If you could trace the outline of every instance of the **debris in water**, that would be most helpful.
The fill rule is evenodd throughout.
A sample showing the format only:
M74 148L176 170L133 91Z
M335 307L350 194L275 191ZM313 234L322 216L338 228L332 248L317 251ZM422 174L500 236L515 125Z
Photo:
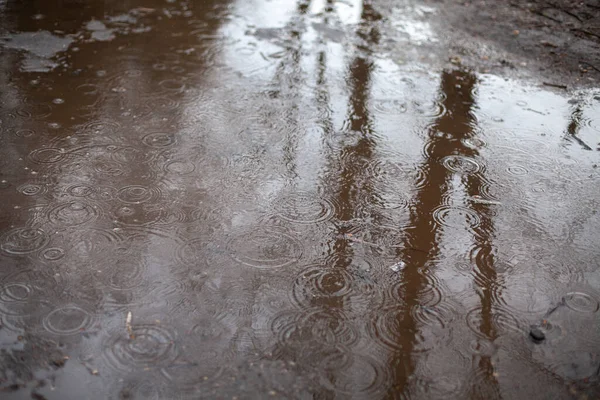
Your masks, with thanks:
M131 339L135 338L134 337L134 336L131 323L132 319L132 315L131 311L129 311L126 318L126 329Z
M463 62L459 56L451 56L449 59L449 60L452 64L459 65Z
M390 269L396 273L401 271L406 267L406 263L402 261L399 262L390 266Z
M533 327L532 327L530 331L530 335L534 340L534 342L540 342L544 340L545 339L545 335L541 329L539 327L535 326Z
M91 366L87 363L82 363L82 364L87 370L90 374L95 376L99 375L99 371Z
M152 8L142 7L138 7L134 9L131 11L143 13L145 14L150 13L152 13L156 10Z
M475 203L476 203L488 205L502 205L502 203L498 201L494 200L485 199L482 197L478 195L473 195L475 196L471 196L467 198Z
M555 83L547 82L542 82L544 86L545 85L546 86L558 88L566 90L568 87L565 85Z

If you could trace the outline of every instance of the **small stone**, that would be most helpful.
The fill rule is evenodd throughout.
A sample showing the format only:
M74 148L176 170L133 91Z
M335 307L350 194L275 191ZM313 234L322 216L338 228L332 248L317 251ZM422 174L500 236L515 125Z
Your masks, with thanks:
M399 261L399 262L391 266L390 267L390 268L392 271L397 273L401 271L406 267L406 263L402 261Z
M530 331L530 336L535 340L533 341L539 342L543 341L545 339L545 335L543 331L537 327L532 327Z
M459 56L451 56L449 59L449 60L452 64L459 65L463 62Z
M59 359L51 360L50 364L57 368L60 368L64 366L66 362L67 361L63 358L64 359Z

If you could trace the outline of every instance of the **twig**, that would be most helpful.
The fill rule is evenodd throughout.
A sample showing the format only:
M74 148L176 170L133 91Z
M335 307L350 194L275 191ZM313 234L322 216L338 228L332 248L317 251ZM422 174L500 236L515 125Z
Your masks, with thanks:
M126 322L125 324L126 330L130 337L131 338L133 339L134 337L132 326L131 324L132 320L132 315L131 311L129 311L126 318Z
M600 35L592 32L585 29L577 28L572 28L571 31L579 32L584 33L586 34L600 39Z
M547 82L542 82L543 85L547 86L554 87L566 90L567 88L567 86L566 85L558 84Z
M600 69L592 64L588 62L580 60L579 63L582 64L586 65L590 67L598 72L600 72Z

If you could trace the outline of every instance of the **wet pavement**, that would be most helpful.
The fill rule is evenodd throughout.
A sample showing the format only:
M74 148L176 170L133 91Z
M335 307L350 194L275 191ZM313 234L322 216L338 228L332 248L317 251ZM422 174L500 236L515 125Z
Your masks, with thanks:
M190 399L202 398L395 399L588 399L600 397L600 225L599 204L600 89L564 91L490 74L475 73L459 66L438 68L444 32L435 3L370 1L165 1L72 1L0 1L0 250L0 396L4 399Z

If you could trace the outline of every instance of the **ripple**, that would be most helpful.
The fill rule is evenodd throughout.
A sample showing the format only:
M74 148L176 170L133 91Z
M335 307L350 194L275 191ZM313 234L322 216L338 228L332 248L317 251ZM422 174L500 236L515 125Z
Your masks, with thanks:
M326 388L344 396L353 397L360 395L374 396L386 390L384 383L387 382L386 368L378 361L370 357L351 354L349 350L335 352L326 356L320 364L321 374L319 374L322 384Z
M543 320L541 324L537 326L545 335L547 341L554 344L559 341L567 337L567 333L571 334L574 332L567 332L562 326L555 322L554 323L546 320Z
M244 265L261 269L267 269L285 267L297 262L302 255L303 251L303 247L300 241L283 230L275 227L258 227L254 230L239 233L228 242L227 247L233 259Z
M179 175L186 175L191 173L195 171L196 167L194 163L190 161L180 160L172 160L167 162L163 166L163 170L166 172L173 173Z
M592 353L578 351L561 354L560 356L553 356L552 359L547 367L552 373L568 382L577 381L592 380L597 375L598 369L598 364L597 357Z
M88 123L82 127L81 132L89 134L98 135L106 135L106 137L111 137L121 128L120 124L114 121L104 120L97 120Z
M458 399L469 398L463 381L464 377L459 373L452 377L452 372L448 373L445 371L444 376L437 376L437 374L429 370L422 372L423 378L415 377L410 389L410 394L401 400L416 398L447 399Z
M48 219L55 224L65 226L74 226L81 225L94 219L97 218L99 213L97 208L91 205L78 201L71 201L71 202L60 204L51 208L48 213Z
M393 226L382 224L372 224L370 225L361 227L360 229L356 229L356 232L346 234L344 238L351 242L384 249L396 249L405 247L403 232L399 226Z
M114 248L116 244L122 242L123 238L116 232L111 230L87 228L88 229L77 229L69 233L69 236L74 239L72 246L73 248L86 257L102 254Z
M29 158L34 162L40 164L48 164L57 163L61 161L66 158L67 154L64 150L55 148L43 148L34 150L29 154Z
M301 307L323 305L331 304L332 301L339 305L346 304L354 304L362 300L366 303L373 293L373 285L363 281L353 275L346 269L339 267L329 267L318 264L314 264L304 269L299 275L293 283L291 292L292 300Z
M375 113L386 115L396 115L405 114L408 109L407 103L400 100L390 99L380 99L378 100L374 100L373 106Z
M25 317L34 313L38 309L33 309L30 305L31 301L40 300L36 298L39 294L39 290L30 282L22 281L21 282L17 281L2 283L0 287L0 315L7 317Z
M578 312L585 313L593 313L597 312L600 308L600 304L598 300L590 295L582 292L571 292L564 296L565 304L571 309Z
M90 185L84 184L77 184L75 185L69 186L66 190L69 195L76 197L87 197L92 195L95 191L94 187Z
M459 155L451 155L443 158L442 162L445 168L452 172L463 174L475 174L479 172L482 168L480 162L473 158Z
M83 183L69 186L66 190L67 194L74 197L88 197L93 200L99 200L104 201L113 200L117 195L117 189L107 186L100 186L94 185L94 186Z
M152 160L156 156L154 152L147 151L141 148L132 147L124 146L120 146L113 149L110 154L111 159L117 163L129 166L146 163Z
M59 282L48 278L37 272L30 270L23 270L6 276L0 283L0 315L5 318L13 319L17 319L43 314L47 309L46 299L54 294L55 289L59 287L58 292L61 288Z
M175 136L172 134L160 132L156 132L147 134L142 137L142 142L146 145L150 147L157 148L163 148L172 146L177 143Z
M469 209L461 207L442 206L437 208L433 212L433 217L436 223L442 227L446 227L470 229L475 229L480 225L481 221L477 213Z
M407 166L401 163L388 160L382 160L378 159L370 162L369 163L366 168L369 176L375 179L384 180L395 180L400 179L402 180L407 178L410 176L407 172Z
M131 185L122 188L118 191L117 198L124 203L135 204L145 203L150 202L154 202L161 198L161 190L157 187L148 187L140 185Z
M164 97L155 97L149 100L146 100L145 103L149 108L153 110L154 113L159 112L176 112L181 104L177 101L168 97L162 96Z
M195 392L197 395L197 391L219 379L225 369L220 364L222 361L221 355L212 349L205 349L202 353L201 360L196 360L193 362L178 363L162 368L161 373L177 390L185 392Z
M511 265L499 259L496 248L486 242L480 242L471 248L470 253L470 258L473 264L469 269L474 277L474 281L478 286L483 287L496 293L502 290L506 275L510 274L512 270Z
M491 357L498 352L498 348L492 341L481 337L471 341L468 346L470 353L476 355L484 357Z
M165 215L165 209L150 205L140 204L129 204L129 205L117 207L113 212L114 221L128 227L139 226L147 226L155 224L162 220Z
M330 219L334 212L334 205L328 200L323 198L316 193L302 192L296 192L284 196L278 199L275 203L275 208L279 217L288 221L305 224L311 224L324 221Z
M89 198L93 200L105 201L112 200L116 197L117 193L117 189L111 187L103 186L83 184L75 184L66 188L66 193L71 196L81 198Z
M515 185L508 185L497 182L484 181L484 182L480 188L481 200L490 204L498 204L496 205L504 204L505 201L521 203L525 202L526 198L525 192L524 192Z
M147 268L146 260L130 255L127 257L113 257L108 259L103 265L101 270L96 270L92 273L97 279L108 287L115 290L130 290L142 286L145 280Z
M510 334L524 334L526 324L518 320L515 316L500 308L494 307L489 311L489 315L484 316L484 311L480 306L468 312L466 316L466 321L469 328L480 338L494 340L498 337Z
M49 332L56 335L72 335L80 333L89 329L94 324L94 318L89 312L75 305L70 305L53 310L44 318L43 323L44 328Z
M510 174L514 176L523 176L528 175L529 171L526 167L519 165L513 165L506 168L506 171Z
M159 368L172 363L178 355L178 351L173 334L163 327L159 325L132 325L131 337L121 333L116 334L109 339L105 346L104 357L109 366L118 371L141 371L147 368Z
M30 184L24 184L18 187L17 191L24 195L29 196L34 196L43 194L47 191L47 187L45 185L28 183Z
M182 265L186 265L198 268L199 267L206 267L207 248L208 242L207 238L195 238L183 243L177 250L176 256Z
M451 337L451 331L448 325L448 321L444 321L441 317L445 314L433 311L429 313L423 313L421 319L423 324L417 324L412 313L404 307L390 307L387 309L381 310L377 310L368 326L370 333L372 339L377 343L387 350L396 351L408 351L412 353L420 353L429 351L443 343L447 343Z
M382 191L380 192L370 193L365 197L363 198L364 206L368 208L370 207L382 209L396 210L401 209L406 209L410 205L410 201L407 197L400 193L396 191L389 192L387 191Z
M298 351L304 351L305 347L318 346L334 347L338 345L343 345L348 346L357 342L359 338L359 334L356 328L342 311L334 309L324 309L319 308L306 310L301 313L295 313L285 312L280 314L272 320L271 328L278 338L278 342L285 347L292 348L296 348L300 347Z
M571 284L585 281L585 274L580 265L572 262L564 262L553 260L554 261L540 262L540 266L548 275L552 279L558 283Z
M30 103L28 104L24 104L21 108L16 111L16 114L21 117L27 119L43 119L51 115L51 111L52 109L50 105L41 103Z
M12 302L26 302L30 295L33 290L31 286L27 284L23 283L9 283L1 286L3 287L0 290L0 299L3 303Z
M503 398L498 384L490 384L490 380L494 378L489 376L490 372L486 368L480 367L475 367L467 377L463 386L464 390L468 390L468 393L460 393L467 396L459 396L455 398L492 399L499 399Z
M111 394L106 398L123 400L132 399L157 400L162 400L166 399L173 400L184 400L184 397L181 396L177 387L169 387L163 384L157 384L160 380L162 376L151 373L138 378L133 378L129 376L123 379L119 379L119 384L111 387ZM100 397L106 396L106 392L104 388ZM95 392L91 392L90 397L97 397L92 395Z
M418 116L422 117L428 120L436 119L446 114L447 111L441 99L439 100L435 100L432 102L413 102L412 107Z
M419 272L421 281L417 288L407 286L406 280L404 279L397 280L391 284L388 290L386 290L386 295L390 297L395 302L397 307L404 307L410 301L416 301L420 307L430 308L435 307L443 300L443 292L442 290L444 287L441 282L430 275L422 272Z
M48 261L56 261L62 259L65 255L65 250L61 248L55 247L51 248L47 248L43 250L41 254L42 258Z
M42 230L37 228L21 227L9 231L2 236L0 248L7 253L17 255L26 254L34 252L41 249L47 245L49 241L49 235Z
M467 147L474 150L479 150L485 148L488 144L483 140L477 137L473 137L471 138L465 138L461 139L461 143L465 145Z
M185 83L179 80L173 79L166 79L159 82L159 86L163 89L174 92L182 92L184 91L186 87Z
M14 135L21 138L25 138L34 136L36 132L34 130L28 129L22 129L14 131Z
M111 160L95 160L92 167L94 171L100 174L112 177L124 176L129 172L127 168Z

